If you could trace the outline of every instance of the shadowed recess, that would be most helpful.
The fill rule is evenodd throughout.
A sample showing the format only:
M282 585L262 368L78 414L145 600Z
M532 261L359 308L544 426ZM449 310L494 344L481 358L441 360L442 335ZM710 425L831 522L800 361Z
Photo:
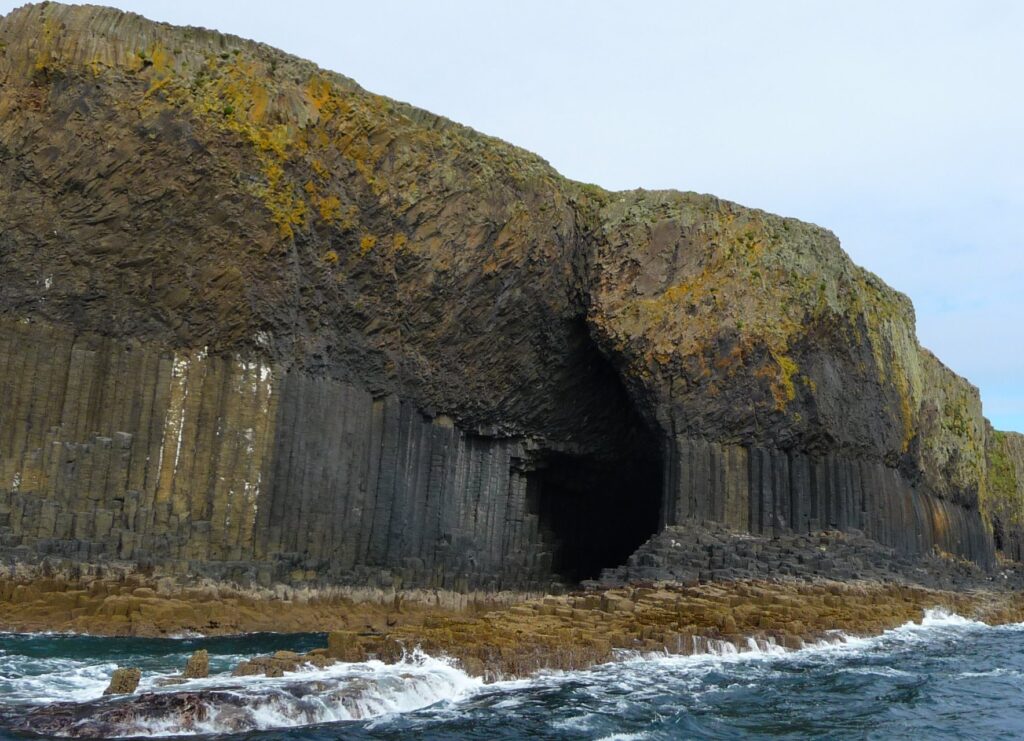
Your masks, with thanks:
M598 576L602 569L621 564L658 529L662 495L661 465L657 457L637 450L633 455L614 463L590 457L562 454L550 454L528 484L528 506L538 515L542 532L552 547L552 571L567 580L576 582Z

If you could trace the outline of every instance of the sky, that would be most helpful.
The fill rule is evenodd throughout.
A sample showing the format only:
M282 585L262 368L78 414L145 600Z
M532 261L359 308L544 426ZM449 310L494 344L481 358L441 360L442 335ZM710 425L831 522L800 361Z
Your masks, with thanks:
M1024 429L1024 2L991 0L886 0L741 0L698 1L453 0L334 0L106 0L110 4L160 21L209 27L271 44L353 78L366 89L414 104L531 150L569 177L611 189L666 188L703 192L828 227L855 261L914 299L920 340L953 369L980 387L987 415L999 429ZM0 14L22 4L0 0Z

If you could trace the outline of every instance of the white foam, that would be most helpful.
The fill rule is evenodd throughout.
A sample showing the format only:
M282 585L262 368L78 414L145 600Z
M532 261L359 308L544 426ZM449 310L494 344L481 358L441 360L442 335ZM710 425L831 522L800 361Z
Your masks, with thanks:
M485 689L481 681L465 674L448 661L416 652L401 663L389 665L376 661L354 664L339 663L321 670L309 666L281 677L232 677L227 672L169 687L156 687L160 676L146 671L139 692L213 691L202 720L184 722L178 717L149 717L125 729L121 735L177 735L275 729L338 721L382 719L439 704L443 709ZM732 664L749 664L744 670L754 682L766 681L783 668L779 661L834 661L841 655L912 650L926 641L955 639L960 634L981 630L1021 630L1024 625L990 628L984 624L938 608L925 611L920 621L905 624L875 637L853 637L837 631L798 650L787 649L770 639L747 639L739 643L715 639L697 639L690 655L662 654L620 655L623 661L581 672L544 672L532 678L501 682L486 686L486 691L505 694L496 707L513 707L519 702L512 696L517 690L560 684L567 680L581 680L611 702L621 702L623 693L631 693L632 700L661 692L667 677L698 694L720 690L719 685L707 686L706 677ZM0 688L4 702L37 704L56 701L89 701L100 697L117 665L58 659L32 659L0 653ZM584 731L594 718L582 707L575 716L559 722L562 729ZM883 667L863 667L850 670L865 673L895 673L899 670Z
M749 664L760 669L762 680L768 675L775 661L830 661L883 649L889 651L969 631L994 628L940 608L925 610L920 622L909 622L876 636L868 637L852 636L840 631L831 631L819 640L805 643L802 648L792 649L779 645L772 639L747 639L738 646L733 641L716 639L695 638L690 654L650 653L623 653L619 655L620 661L590 670L616 673L621 690L636 690L643 686L652 673L670 672L676 682L688 677L695 692L705 692L715 688L701 687L701 682L709 673L728 665ZM580 676L577 672L559 675L555 673L549 678ZM508 682L506 686L513 688L517 683ZM865 672L886 670L864 669ZM538 682L539 678L526 682Z
M912 676L911 673L893 667L881 666L863 666L861 667L848 667L843 670L848 673L871 676L888 677L901 677Z
M590 712L556 721L551 723L552 727L561 730L583 732L591 731L596 716Z
M400 663L390 665L377 661L290 672L279 678L253 677L211 677L153 691L171 693L180 691L209 690L219 693L210 695L198 717L183 719L177 714L142 718L112 732L114 736L150 735L155 736L226 733L287 728L330 722L373 719L409 712L442 702L454 702L478 690L483 682L467 675L448 661L434 658L417 651Z
M982 628L990 628L987 624L952 613L943 608L926 609L925 613L919 627L959 627ZM908 623L907 626L913 626L918 624Z
M963 678L967 679L972 678L999 677L1005 676L1017 678L1022 676L1021 672L1001 667L989 671L973 672L962 672L956 675L957 678Z
M0 660L0 693L5 704L45 704L60 701L84 702L101 696L117 666L113 663L90 664L74 660L51 658L37 658L29 660L21 656L2 656Z

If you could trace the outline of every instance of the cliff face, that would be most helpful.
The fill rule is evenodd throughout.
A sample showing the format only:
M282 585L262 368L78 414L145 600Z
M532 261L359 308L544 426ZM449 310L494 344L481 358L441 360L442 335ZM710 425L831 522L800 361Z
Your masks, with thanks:
M365 92L352 81L261 45L199 29L173 28L109 9L45 4L21 9L0 20L0 540L16 561L57 553L81 562L124 559L167 571L241 579L525 587L587 576L620 561L661 525L709 518L757 533L853 527L911 554L935 547L989 564L993 559L992 502L993 451L1003 444L985 426L977 390L917 345L911 302L850 261L830 232L705 196L672 192L613 193L565 180L535 156L426 112Z
M1009 558L1019 561L1024 560L1024 434L996 431L988 428L986 457L987 465L985 487L982 503L982 507L992 528L996 548Z
M985 428L978 391L917 344L911 302L850 261L834 236L820 228L700 196L672 193L635 193L613 197L602 214L602 229L593 251L589 315L592 331L667 444L665 482L667 519L710 518L761 532L792 529L857 528L893 546L918 551L938 547L986 562L992 552L976 514L985 471Z

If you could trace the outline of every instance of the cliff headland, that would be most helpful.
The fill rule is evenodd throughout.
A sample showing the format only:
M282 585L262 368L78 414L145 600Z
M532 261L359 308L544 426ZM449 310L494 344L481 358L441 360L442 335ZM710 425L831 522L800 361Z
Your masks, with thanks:
M939 603L997 622L1021 618L1019 563L1024 545L1024 436L991 429L976 389L918 344L911 301L853 262L828 230L705 195L670 191L613 192L565 179L537 156L428 112L363 90L352 80L255 42L203 29L172 27L108 8L41 3L0 19L0 628L148 635L266 630L350 631L459 654L481 674L605 661L614 649L681 650L695 638L755 635L793 645L835 628L877 633Z

